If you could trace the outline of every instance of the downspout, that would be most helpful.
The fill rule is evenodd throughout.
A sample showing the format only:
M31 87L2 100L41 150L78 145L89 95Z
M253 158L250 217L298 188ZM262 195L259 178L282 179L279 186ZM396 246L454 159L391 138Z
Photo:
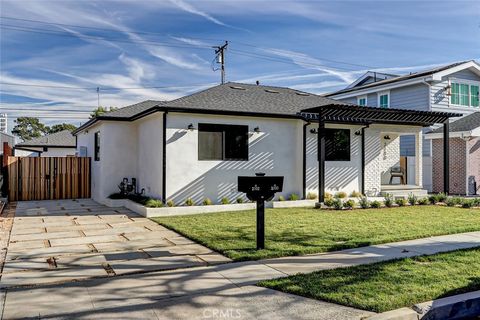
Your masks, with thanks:
M166 203L166 152L166 135L167 129L166 131L167 125L167 117L168 111L165 111L163 114L162 136L162 201L165 205Z
M469 154L468 141L470 140L470 136L462 134L461 138L465 143L465 154L466 160L465 158L466 164L465 162L466 177L465 188L466 186L465 193L467 197L469 194Z
M311 123L307 121L303 126L303 160L302 158L303 164L303 170L302 175L303 179L302 184L303 182L303 199L307 199L307 193L306 178L307 180L306 174L307 164L306 166L307 158L307 145L306 140L307 140L306 136L307 132L307 128Z

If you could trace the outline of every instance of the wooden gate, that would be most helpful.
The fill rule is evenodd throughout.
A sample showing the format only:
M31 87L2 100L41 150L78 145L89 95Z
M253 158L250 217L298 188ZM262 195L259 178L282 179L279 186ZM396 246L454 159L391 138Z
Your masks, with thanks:
M86 157L15 157L9 156L7 160L8 172L8 195L10 201L37 200L90 198L90 158Z

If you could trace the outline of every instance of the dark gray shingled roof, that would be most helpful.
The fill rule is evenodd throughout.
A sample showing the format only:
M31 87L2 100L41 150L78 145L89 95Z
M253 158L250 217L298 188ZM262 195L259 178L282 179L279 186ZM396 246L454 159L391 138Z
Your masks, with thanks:
M450 122L449 131L452 132L460 132L471 131L475 129L480 127L480 112L476 112L469 115L459 119L451 123ZM434 130L430 133L439 133L443 132L443 127Z
M344 93L351 92L364 89L378 86L386 84L394 83L400 81L421 77L432 75L432 74L443 71L474 60L470 60L466 61L463 61L430 69L413 73L406 75L400 76L379 81L356 87L348 88L344 89L331 93L325 95L325 97L328 97Z
M342 102L321 96L296 90L290 88L248 84L229 82L225 84L218 85L196 93L170 101L162 101L148 100L113 111L104 114L90 120L75 131L74 134L100 120L134 120L142 116L152 112L165 110L176 111L192 111L222 113L252 114L288 117L297 117L297 113L304 109L326 105L338 105L347 106L352 104Z
M230 82L225 84L216 86L197 93L164 103L163 107L173 109L177 108L193 110L201 110L254 113L277 115L287 115L294 116L299 112L304 109L326 105L352 105L318 95L283 87L279 87L238 83Z
M26 147L74 147L76 146L76 140L71 131L65 130L36 138L31 139L15 145L21 147L23 146Z
M129 118L146 111L151 108L162 104L166 102L164 101L147 100L142 102L131 105L103 114L102 117L121 118Z

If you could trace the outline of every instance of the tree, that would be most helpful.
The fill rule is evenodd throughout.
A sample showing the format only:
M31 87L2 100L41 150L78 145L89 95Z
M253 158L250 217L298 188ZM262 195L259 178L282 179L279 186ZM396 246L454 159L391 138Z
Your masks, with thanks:
M19 137L25 141L29 140L33 138L39 137L49 132L49 128L39 121L39 119L34 117L20 117L15 120L16 124L12 130L12 134Z
M110 107L109 109L102 106L97 107L99 108L94 109L90 115L90 118L94 118L104 114L112 111L116 110L118 109L114 107Z
M78 128L75 125L67 123L63 123L61 124L56 124L49 128L48 132L49 134L58 132L66 130L73 131Z

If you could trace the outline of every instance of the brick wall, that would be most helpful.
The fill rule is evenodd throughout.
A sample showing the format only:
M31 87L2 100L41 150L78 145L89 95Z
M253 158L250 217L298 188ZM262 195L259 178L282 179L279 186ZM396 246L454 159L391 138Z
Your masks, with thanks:
M477 193L475 194L480 194L480 138L476 138L469 141L467 146L469 150L469 170L468 174L469 180L469 190L470 194ZM476 182L476 190L473 189L475 188L473 182Z
M450 149L450 157L449 155L450 163L450 194L466 194L466 142L459 138L451 138L449 143ZM443 155L443 139L434 139L432 142L432 191L436 193L444 191L443 180L443 170L444 166Z

